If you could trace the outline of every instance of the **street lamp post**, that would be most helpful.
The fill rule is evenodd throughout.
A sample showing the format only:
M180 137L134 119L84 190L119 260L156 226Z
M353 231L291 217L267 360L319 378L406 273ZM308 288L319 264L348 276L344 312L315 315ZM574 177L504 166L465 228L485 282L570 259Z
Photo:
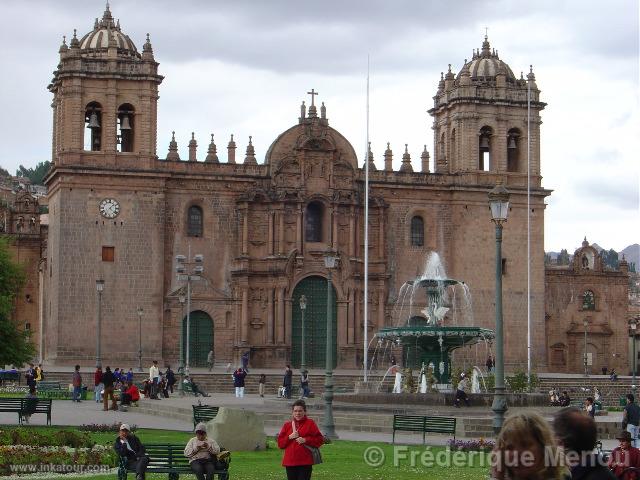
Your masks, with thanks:
M588 342L587 338L588 334L587 330L589 325L587 320L586 319L583 321L584 331L584 376L587 377L589 376L588 369L588 361L587 346Z
M300 367L302 373L306 370L305 343L305 312L307 304L307 300L305 295L301 295L299 302L299 306L301 311L301 363Z
M187 295L186 300L187 304L186 325L186 351L184 367L185 374L189 375L190 357L190 321L191 299L191 282L200 280L204 270L203 263L204 257L200 254L194 255L193 260L191 259L190 248L188 257L181 255L176 256L177 265L176 270L178 274L178 279L187 283Z
M331 439L337 439L338 437L335 431L335 427L332 408L333 394L333 321L332 270L335 268L338 257L337 253L328 248L324 255L325 266L328 272L327 279L327 315L326 338L326 366L324 392L325 408L323 423L323 435Z
M178 371L180 379L180 384L179 389L182 394L184 394L184 382L183 384L184 376L184 348L183 327L182 323L184 319L184 308L186 300L186 296L181 293L178 297L179 302L181 306L181 315L179 327L180 329L180 356L179 360Z
M492 220L495 224L496 250L496 274L495 309L496 333L495 340L496 344L495 373L495 385L492 409L494 413L493 428L497 435L502 427L507 406L504 376L504 348L502 302L502 233L503 225L507 220L509 208L509 193L503 185L497 184L489 193L489 203L491 211Z
M138 319L139 335L138 366L138 370L139 372L143 372L142 361L142 322L143 308L140 306L138 306L137 311Z
M636 342L636 331L639 318L635 318L630 321L630 326L632 333L632 390L635 394L636 386L636 371L637 365Z
M104 280L98 279L96 282L96 288L98 295L97 323L97 330L96 334L97 338L96 355L96 368L102 368L101 355L101 326L102 314L101 309L102 297L102 293L104 289Z

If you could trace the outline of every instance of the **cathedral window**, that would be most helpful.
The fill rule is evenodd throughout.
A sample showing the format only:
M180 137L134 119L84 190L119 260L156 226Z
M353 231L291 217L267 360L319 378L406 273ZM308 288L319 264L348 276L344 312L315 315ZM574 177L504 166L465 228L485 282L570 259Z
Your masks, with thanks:
M595 310L595 297L594 292L590 290L587 290L583 293L582 298L582 309L585 310L591 310L591 311Z
M421 247L424 246L424 222L422 217L418 216L414 216L411 220L411 246L417 246Z
M116 137L117 135L118 152L133 152L134 134L134 109L132 105L128 104L123 104L118 109L117 127Z
M90 135L85 136L85 140L84 149L88 151L100 151L102 146L102 119L101 114L102 108L100 104L96 102L90 102L85 108L85 120L86 128L90 130Z
M203 216L202 209L198 206L190 206L188 212L188 236L195 237L201 237L203 232Z
M305 216L305 241L310 242L322 242L322 226L323 206L318 202L312 202L307 205Z
M507 172L519 172L520 155L521 147L520 149L521 140L520 142L521 135L519 129L513 128L508 131L507 144Z
M491 127L485 126L480 130L479 139L479 149L478 166L478 170L485 171L490 171L491 161L491 141L492 131Z

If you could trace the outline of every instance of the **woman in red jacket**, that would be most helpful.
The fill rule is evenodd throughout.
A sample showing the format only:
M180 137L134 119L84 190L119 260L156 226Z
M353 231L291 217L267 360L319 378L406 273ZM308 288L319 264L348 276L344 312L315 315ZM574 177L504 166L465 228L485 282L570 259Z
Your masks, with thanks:
M306 403L302 400L298 400L293 403L292 414L292 420L285 422L278 436L278 447L284 450L282 464L286 469L288 480L308 480L311 478L313 459L311 452L307 446L318 448L323 444L323 437L315 422L306 416Z

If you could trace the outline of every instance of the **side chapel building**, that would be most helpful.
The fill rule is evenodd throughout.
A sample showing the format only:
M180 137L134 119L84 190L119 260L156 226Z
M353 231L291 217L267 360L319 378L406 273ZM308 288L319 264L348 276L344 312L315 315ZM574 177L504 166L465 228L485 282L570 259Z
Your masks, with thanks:
M511 191L511 204L503 242L505 343L506 368L526 365L527 279L526 251L527 219L527 145L530 141L533 357L539 370L546 369L543 244L545 197L551 193L541 186L540 133L542 103L533 71L518 79L486 39L456 75L450 68L437 85L431 110L434 145L433 160L424 147L417 170L405 146L400 169L393 171L390 145L378 162L370 151L369 296L363 299L364 215L364 166L349 141L330 126L327 107L312 95L309 107L292 108L292 121L258 160L250 136L245 155L236 155L237 146L232 136L227 146L227 162L220 161L213 135L205 155L193 136L188 146L188 159L180 158L176 140L172 137L167 154L157 152L157 94L163 80L148 36L140 52L107 8L90 32L59 47L59 62L49 88L53 95L52 169L47 176L49 223L43 266L43 356L46 362L91 365L96 357L97 310L100 305L103 361L125 366L137 362L139 319L142 326L142 347L145 364L152 359L177 363L187 305L179 302L185 286L176 277L176 255L203 254L203 280L192 282L190 365L202 364L211 348L218 362L235 362L249 349L253 366L276 367L299 361L301 340L300 295L307 297L305 342L309 367L324 366L328 277L322 254L331 247L340 257L332 276L335 359L339 367L354 368L362 364L363 303L368 301L370 338L379 327L390 324L400 285L420 274L428 252L438 251L450 277L464 280L472 293L475 324L494 329L495 307L495 235L486 194L500 181ZM531 138L527 138L527 89L531 90ZM104 280L104 291L98 297L95 280ZM466 354L485 357L487 350L469 350Z

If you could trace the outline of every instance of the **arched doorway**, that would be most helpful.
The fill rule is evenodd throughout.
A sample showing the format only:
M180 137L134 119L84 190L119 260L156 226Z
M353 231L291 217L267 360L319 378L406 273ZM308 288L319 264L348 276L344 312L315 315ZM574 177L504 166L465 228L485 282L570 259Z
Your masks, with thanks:
M294 368L299 368L301 361L301 349L302 341L305 341L305 356L307 368L324 368L326 364L326 345L327 335L326 331L327 315L327 279L317 276L304 278L296 287L292 296L292 330L291 363ZM337 363L337 314L335 289L331 285L332 305L332 336L334 367ZM301 295L306 295L307 303L305 313L305 338L302 340L302 316L299 304Z
M210 316L204 311L194 311L190 313L189 356L189 367L203 367L207 366L207 357L210 350L213 350L214 340L213 322ZM187 341L187 320L185 315L182 324L182 329L183 349L185 361L187 357L186 343Z

